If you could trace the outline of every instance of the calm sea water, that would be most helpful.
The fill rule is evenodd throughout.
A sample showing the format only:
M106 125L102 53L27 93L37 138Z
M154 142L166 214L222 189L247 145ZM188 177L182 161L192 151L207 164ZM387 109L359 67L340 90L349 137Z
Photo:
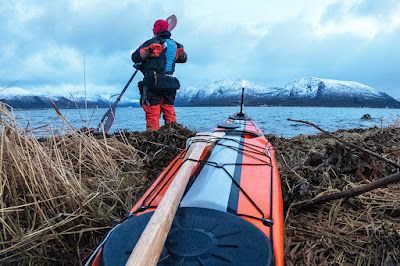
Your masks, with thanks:
M365 128L376 126L380 127L390 125L400 118L400 109L339 108L303 107L246 107L245 111L257 124L264 133L287 137L292 137L301 134L317 134L319 131L307 125L287 121L288 118L299 120L305 120L318 125L324 129L330 131L335 131L339 129ZM239 107L176 107L178 123L182 124L193 130L200 131L210 131L229 116L239 111ZM34 133L39 136L45 132L50 128L60 131L65 127L53 109L47 110L34 110L14 111L14 115L21 126L25 128L28 122ZM110 131L114 132L122 129L126 129L132 131L141 131L145 130L145 118L144 111L140 108L117 108L116 115L113 125ZM104 108L93 110L60 110L62 114L71 125L76 128L87 127L96 127L98 123L107 110ZM360 120L364 114L370 114L373 120ZM160 125L163 125L163 119L160 119Z

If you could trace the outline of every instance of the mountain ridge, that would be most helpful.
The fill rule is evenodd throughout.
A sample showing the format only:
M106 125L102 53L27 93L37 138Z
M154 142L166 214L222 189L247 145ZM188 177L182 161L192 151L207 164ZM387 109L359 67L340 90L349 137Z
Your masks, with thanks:
M400 108L400 102L385 93L380 92L373 88L357 82L349 81L341 81L329 79L324 79L312 77L308 78L305 77L287 84L285 87L264 87L251 82L246 81L245 102L247 106L308 106L331 107L354 107L391 108ZM217 102L219 106L227 106L236 105L239 103L241 91L241 79L227 79L215 82L206 88L197 88L195 92L187 93L187 88L182 89L178 94L176 98L176 106L215 106ZM203 93L207 90L207 94Z
M361 107L384 108L400 108L400 102L387 94L366 85L352 81L343 81L312 77L305 77L289 83L283 87L266 87L250 81L246 81L245 96L245 102L246 106L307 106L330 107ZM227 78L210 84L198 87L192 86L182 87L177 94L175 104L177 106L237 106L241 98L241 93L242 79L236 78ZM10 105L16 109L34 109L53 108L50 97L57 107L61 109L74 107L83 108L87 105L90 108L106 108L110 106L110 97L106 95L87 95L86 102L84 95L76 95L73 97L67 98L63 96L39 94L35 95L27 92L27 90L18 88L10 93L0 93L0 101ZM122 107L139 107L139 99L133 99L123 96L119 105ZM111 100L112 103L116 98Z

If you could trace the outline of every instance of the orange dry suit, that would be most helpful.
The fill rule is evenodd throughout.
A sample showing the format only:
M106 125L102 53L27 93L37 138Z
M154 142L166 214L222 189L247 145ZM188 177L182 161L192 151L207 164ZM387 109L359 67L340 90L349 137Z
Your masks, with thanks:
M143 83L138 85L141 92L141 103L146 115L146 129L159 130L159 119L162 111L165 124L177 121L174 108L174 104L176 93L180 86L178 79L173 76L175 68L175 63L185 63L187 60L187 55L182 45L171 39L171 33L166 30L162 30L156 33L154 37L141 45L132 55L132 62L137 63L142 62L139 69L144 74Z

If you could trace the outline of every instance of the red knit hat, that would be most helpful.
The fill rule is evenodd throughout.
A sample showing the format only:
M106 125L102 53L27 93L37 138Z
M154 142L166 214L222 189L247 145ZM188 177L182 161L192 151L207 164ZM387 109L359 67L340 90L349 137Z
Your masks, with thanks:
M160 32L164 30L168 30L168 22L165 20L157 20L154 24L153 31L154 35L155 35Z

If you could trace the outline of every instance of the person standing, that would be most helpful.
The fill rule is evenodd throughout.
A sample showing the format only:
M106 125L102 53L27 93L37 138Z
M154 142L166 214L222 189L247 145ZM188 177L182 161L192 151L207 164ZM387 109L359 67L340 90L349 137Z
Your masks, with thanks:
M143 81L138 84L141 95L141 104L145 112L146 120L146 130L158 130L160 116L162 111L165 124L177 122L176 116L174 108L174 104L176 93L180 86L179 80L173 76L175 69L175 63L185 63L187 60L187 55L182 45L171 39L171 34L168 30L168 22L165 20L158 20L154 23L153 32L155 36L142 44L132 55L132 60L135 64L140 63L139 69L144 75Z

